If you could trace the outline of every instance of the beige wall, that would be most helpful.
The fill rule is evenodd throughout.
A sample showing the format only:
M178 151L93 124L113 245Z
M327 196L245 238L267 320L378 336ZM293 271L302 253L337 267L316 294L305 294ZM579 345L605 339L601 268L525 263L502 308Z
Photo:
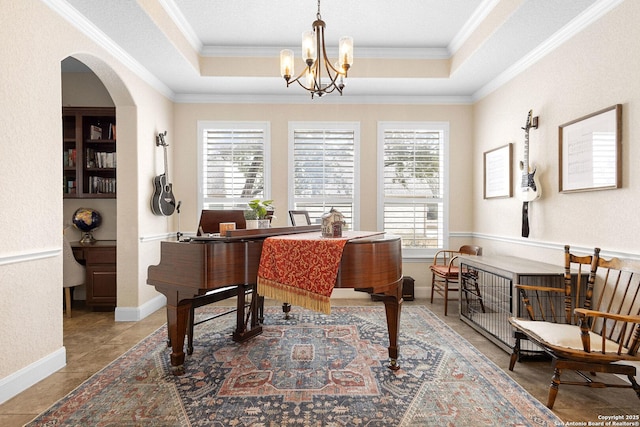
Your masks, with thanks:
M530 130L530 162L537 163L543 195L541 199L530 204L531 233L528 239L520 239L522 203L515 198L496 200L482 200L482 168L474 170L474 229L488 253L515 254L562 264L562 258L558 253L565 243L591 252L594 246L600 246L604 253L633 257L640 256L640 251L637 239L640 234L640 224L637 213L640 209L640 153L638 124L640 120L640 51L638 44L640 29L637 24L640 13L640 2L627 1L555 50L514 79L474 105L474 156L476 166L481 164L483 152L508 143L514 143L514 182L519 185L521 174L517 162L523 158L524 132L521 128L525 124L527 112L531 109L540 119L539 128ZM558 191L558 126L614 104L623 104L622 157L623 184L621 189L564 194Z
M451 187L452 191L451 208L457 213L450 218L450 230L461 232L470 232L472 228L472 214L466 207L472 193L472 175L470 171L473 164L470 157L472 136L471 105L326 105L311 103L307 105L270 105L266 104L244 105L177 104L175 117L176 135L174 157L174 194L183 201L181 224L185 230L195 231L199 216L196 205L197 137L197 122L205 120L216 121L269 121L271 131L272 197L276 202L276 224L284 226L288 222L287 206L288 122L293 121L342 121L359 123L361 136L361 169L360 173L362 213L360 229L377 230L376 204L377 200L377 121L446 121L450 123Z
M63 366L66 359L62 338L62 227L65 221L62 192L61 111L61 61L68 56L74 56L89 65L107 88L117 108L119 165L117 178L120 190L115 207L105 208L117 223L118 255L118 308L125 316L134 317L158 293L145 283L149 257L157 252L158 243L154 241L145 249L139 234L166 236L169 230L169 220L152 216L147 205L152 192L151 179L157 172L158 155L155 145L155 133L161 129L171 129L173 112L171 101L149 86L96 44L77 31L55 12L38 0L3 1L1 2L0 27L0 68L3 74L0 89L1 125L5 138L0 147L0 180L5 190L0 193L0 222L5 238L0 241L0 312L2 340L11 347L0 355L0 402Z
M183 231L195 232L200 213L197 209L197 122L205 120L269 121L271 134L272 197L276 202L276 225L286 226L288 219L287 208L288 196L287 180L288 150L288 121L343 121L359 123L361 137L360 158L361 208L360 229L377 230L377 121L445 121L450 123L450 205L449 230L453 235L462 234L460 241L454 237L450 244L460 246L462 240L468 241L471 237L473 218L469 203L472 197L473 183L473 162L471 156L472 126L471 105L328 105L311 103L303 105L240 105L176 104L175 133L181 136L174 141L174 193L178 199L182 200L181 227ZM431 280L424 260L405 262L404 273L415 278L417 287L425 287Z

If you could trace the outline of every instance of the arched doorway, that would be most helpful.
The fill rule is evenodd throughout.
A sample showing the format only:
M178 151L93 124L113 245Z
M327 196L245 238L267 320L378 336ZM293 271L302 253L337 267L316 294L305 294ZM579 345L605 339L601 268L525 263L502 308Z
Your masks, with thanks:
M118 118L122 113L131 116L131 111L135 111L132 98L123 81L108 64L93 55L83 54L75 54L64 59L61 63L61 96L63 108L95 108L105 110L115 110L115 120L102 126L103 138L112 140L111 149L99 150L101 141L92 146L89 142L81 145L83 152L78 155L84 162L96 154L87 152L96 149L102 154L106 151L113 151L113 159L125 156L135 158L136 144L127 144L128 135L135 134L135 121L123 120L121 127ZM87 194L86 186L94 185L87 182L87 174L103 183L110 179L109 184L122 189L130 188L125 178L133 174L124 175L124 181L116 167L99 169L98 165L84 163L74 168L83 176L85 191L78 195L65 193L63 204L63 216L66 233L73 233L68 240L78 240L79 231L70 226L73 213L80 207L92 208L101 213L103 220L102 225L93 234L98 241L113 241L115 246L126 243L126 239L118 238L118 219L122 212L132 212L136 211L125 200L124 204L116 191L109 195L103 190L97 195ZM129 261L125 257L125 261L116 261L113 265L114 269L111 275L112 282L116 279L116 294L126 293L127 289L118 288L129 282L134 287L136 282L121 280L122 272L132 271L128 263L137 266L135 258ZM108 275L104 271L97 268L95 277L101 280ZM80 289L76 299L86 299L86 289ZM114 273L116 264L118 272ZM118 129L116 142L115 134Z

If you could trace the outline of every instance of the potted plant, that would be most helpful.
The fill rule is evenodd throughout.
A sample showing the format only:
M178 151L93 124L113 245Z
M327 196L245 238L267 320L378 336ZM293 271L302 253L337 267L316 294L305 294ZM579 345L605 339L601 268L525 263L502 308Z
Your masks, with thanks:
M257 228L269 228L272 215L269 215L269 211L273 209L273 200L265 200L255 199L248 202L249 209L244 212L244 214L246 221L246 229Z

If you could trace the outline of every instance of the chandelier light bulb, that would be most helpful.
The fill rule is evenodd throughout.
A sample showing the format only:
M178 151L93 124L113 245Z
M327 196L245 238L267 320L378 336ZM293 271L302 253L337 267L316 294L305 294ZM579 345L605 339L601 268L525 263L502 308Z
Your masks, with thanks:
M340 67L344 69L346 75L346 71L350 68L353 63L353 38L346 36L340 39L339 44L339 57Z
M316 36L314 31L306 31L302 33L302 57L306 64L310 67L312 66L316 59Z
M294 69L294 52L290 49L283 49L280 54L280 66L281 76L288 81L295 72Z

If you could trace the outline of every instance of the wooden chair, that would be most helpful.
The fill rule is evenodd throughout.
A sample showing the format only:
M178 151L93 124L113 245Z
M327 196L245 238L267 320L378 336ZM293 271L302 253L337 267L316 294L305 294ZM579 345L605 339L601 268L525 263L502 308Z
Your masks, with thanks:
M471 255L482 255L482 247L471 245L463 245L457 250L441 250L437 252L430 267L432 274L431 303L433 303L434 293L436 292L440 294L444 297L444 314L447 315L448 309L448 295L450 291L454 292L459 291L458 282L459 284L459 266L457 260L458 256L462 254ZM450 286L455 284L455 288Z
M515 329L515 343L509 367L512 371L521 351L521 340L525 339L535 343L552 358L553 373L546 406L552 410L560 384L588 386L594 388L614 387L621 388L632 388L640 399L640 387L636 380L636 370L640 365L638 350L640 346L640 263L613 258L608 260L599 257L599 248L595 249L593 256L577 256L570 253L570 247L565 246L565 270L564 289L517 285L527 312L528 319L512 318L508 319ZM614 374L628 377L629 384L604 382L596 379L596 373ZM548 309L552 305L549 300L551 294L563 296L563 307L560 313L550 313ZM561 374L564 369L574 370L583 381L561 381Z

